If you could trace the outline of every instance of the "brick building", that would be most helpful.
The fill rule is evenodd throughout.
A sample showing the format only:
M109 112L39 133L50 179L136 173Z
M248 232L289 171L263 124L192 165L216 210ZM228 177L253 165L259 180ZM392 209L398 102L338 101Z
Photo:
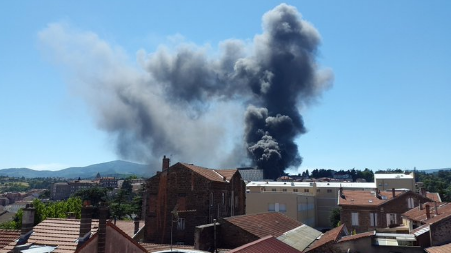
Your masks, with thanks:
M451 203L446 203L428 202L414 209L412 209L402 214L403 223L408 227L411 234L414 234L417 239L419 246L425 247L442 245L447 243L451 243L451 236L449 232L451 229Z
M164 157L162 171L147 181L143 207L143 212L145 219L145 241L155 243L171 243L171 230L173 244L194 244L195 227L204 224L211 223L214 219L245 214L245 184L237 169L227 170L215 170L184 163L179 163L169 166L169 158Z
M51 191L51 199L54 200L64 200L70 197L71 195L80 190L85 189L97 187L99 186L98 182L89 180L76 180L74 181L66 182L54 183L51 188L50 193Z
M378 228L382 228L393 227L402 224L401 214L419 205L419 203L424 203L432 200L425 195L421 195L411 191L397 191L393 189L390 191L386 191L382 192L378 190L372 191L346 191L340 190L340 193L338 197L338 205L341 207L340 216L341 223L346 225L351 231L354 230L358 233L369 231Z

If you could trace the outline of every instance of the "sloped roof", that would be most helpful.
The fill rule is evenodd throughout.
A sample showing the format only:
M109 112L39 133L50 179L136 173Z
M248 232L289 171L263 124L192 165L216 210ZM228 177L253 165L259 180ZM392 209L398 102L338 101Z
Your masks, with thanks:
M126 234L132 238L135 234L134 233L134 221L117 220L114 225L116 226ZM138 231L144 227L145 223L143 220L140 220L139 223L139 227Z
M19 238L21 232L19 231L21 230L10 230L0 229L0 249L4 248L6 246L12 242Z
M439 193L435 193L427 192L426 195L426 197L434 201L438 202L442 202L440 197Z
M447 244L446 244L439 246L430 247L425 249L426 252L431 253L447 253L451 252L451 243Z
M322 233L319 231L315 229L304 224L296 228L284 233L284 234L278 237L277 239L283 242L300 251L302 251L305 249L315 241Z
M260 238L270 235L277 237L281 236L284 233L298 227L302 225L302 223L290 218L282 213L274 212L269 213L265 213L246 215L235 216L224 218L224 220Z
M306 252L308 252L319 248L329 243L338 241L340 238L340 236L343 236L347 234L346 226L343 224L329 231L324 234L308 248Z
M180 164L189 169L206 178L212 181L220 182L224 182L229 181L238 170L236 169L229 169L219 170L210 169L198 166L191 164L182 163L178 163L173 166Z
M125 232L115 225L110 221L106 222L106 226L111 228L122 236L123 237L118 237L114 235L111 237L109 237L108 229L105 231L107 231L106 238L107 241L111 239L112 238L116 240L121 240L122 238L137 246L143 252L148 252L146 248L145 248L140 244L136 241L132 239L133 238L125 233L127 232ZM85 247L86 247L96 239L98 240L99 233L95 233L91 238L80 247L76 249L75 253L79 252L80 251ZM123 241L119 241L118 243L123 243Z
M366 232L353 235L344 236L337 242L343 242L355 240L362 238L370 237L374 235L375 235L375 231L370 231Z
M388 201L389 200L393 199L393 192L380 192L381 198L376 197L376 191L369 192L371 191L354 191L348 190L350 191L343 191L344 198L340 196L338 198L338 204L341 206L378 206ZM394 191L396 197L400 195L405 192Z
M0 214L0 224L3 223L10 221L12 221L15 215L15 213L6 211L2 211Z
M50 218L43 221L34 227L32 235L29 238L27 242L30 243L40 245L49 245L58 246L53 252L57 253L60 252L69 252L67 251L75 252L77 245L77 239L79 238L80 224L80 219L66 219ZM93 219L91 226L91 233L96 233L98 229L98 220Z
M275 237L271 236L267 236L260 239L231 250L227 252L230 253L250 253L273 252L296 253L302 252L276 239Z
M410 210L402 214L402 217L411 220L419 222L421 222L424 224L433 222L441 219L442 218L446 217L451 214L451 203L447 202L445 202L437 203L438 208L438 215L436 215L435 208L435 203L433 202L428 202L423 204L423 208L421 211L418 207ZM430 218L428 221L426 218L426 210L425 206L427 205L431 206L430 207Z

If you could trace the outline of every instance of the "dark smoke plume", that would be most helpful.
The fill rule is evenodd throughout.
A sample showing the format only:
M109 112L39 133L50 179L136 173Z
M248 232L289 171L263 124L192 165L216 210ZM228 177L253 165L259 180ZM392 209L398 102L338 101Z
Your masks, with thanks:
M115 136L118 152L122 157L134 160L157 161L165 154L173 154L177 160L191 162L213 167L224 166L231 167L242 166L247 162L264 169L266 179L279 177L289 167L297 168L302 162L295 139L306 131L299 108L316 99L332 82L332 72L319 69L316 63L316 55L320 37L315 28L302 19L295 7L282 4L263 15L263 33L254 37L253 43L249 44L239 40L228 40L220 43L220 56L212 56L206 48L184 43L174 49L162 46L156 52L148 54L141 50L138 54L138 61L144 69L136 69L126 64L127 60L122 51L111 47L92 33L69 33L64 26L53 24L39 34L41 41L52 49L57 59L75 68L77 88L81 93L94 108L99 127ZM236 142L233 133L237 129L242 131L239 135L244 136L244 142ZM241 109L241 115L236 114Z

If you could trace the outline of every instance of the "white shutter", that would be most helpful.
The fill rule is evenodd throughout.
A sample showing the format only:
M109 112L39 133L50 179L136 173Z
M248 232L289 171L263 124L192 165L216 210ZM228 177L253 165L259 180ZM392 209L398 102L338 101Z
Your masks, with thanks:
M359 224L358 217L358 213L352 213L352 226L358 226Z
M375 227L377 226L377 213L370 213L370 226Z

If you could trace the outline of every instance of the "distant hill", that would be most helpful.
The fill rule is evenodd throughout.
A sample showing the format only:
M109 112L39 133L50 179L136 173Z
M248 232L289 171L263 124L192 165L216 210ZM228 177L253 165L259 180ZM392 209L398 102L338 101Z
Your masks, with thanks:
M134 163L120 160L114 161L91 165L83 167L72 167L56 171L43 170L39 171L26 168L9 168L0 170L0 176L19 177L33 178L42 177L79 178L83 179L88 178L94 178L98 172L102 176L117 176L115 177L133 175L148 177L155 175L155 169L151 168L147 165Z

